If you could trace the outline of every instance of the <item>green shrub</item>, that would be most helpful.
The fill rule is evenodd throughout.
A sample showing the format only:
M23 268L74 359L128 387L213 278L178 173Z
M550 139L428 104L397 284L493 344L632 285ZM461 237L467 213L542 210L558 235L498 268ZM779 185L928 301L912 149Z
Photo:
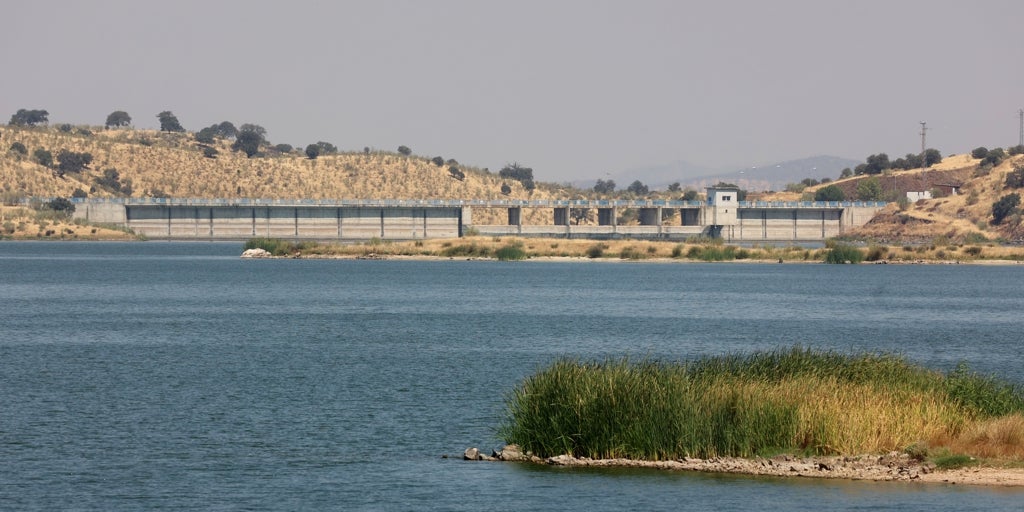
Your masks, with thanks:
M990 242L990 241L983 233L971 231L964 238L964 242L970 244L984 244ZM985 229L984 221L979 221L980 229Z
M496 250L495 255L498 260L505 261L523 260L527 258L527 254L521 244L509 244L511 245L506 245Z
M873 245L868 248L867 254L864 260L873 262L882 260L886 258L888 254L888 247Z
M442 255L446 257L488 257L492 254L490 248L485 246L480 246L475 243L463 244L447 247L442 251Z
M937 457L934 460L935 467L938 469L945 470L957 469L974 465L977 463L976 459L967 455L959 454L950 454Z
M863 261L864 255L859 248L846 244L836 243L826 252L824 262L830 264L859 263Z
M639 250L631 246L628 246L621 249L619 257L623 259L639 260L644 258L644 254Z
M671 254L672 258L680 258L682 255L684 246L681 244L676 244L672 249L672 250Z
M596 244L591 246L586 250L586 254L588 258L594 259L602 257L604 253L605 247L603 244Z

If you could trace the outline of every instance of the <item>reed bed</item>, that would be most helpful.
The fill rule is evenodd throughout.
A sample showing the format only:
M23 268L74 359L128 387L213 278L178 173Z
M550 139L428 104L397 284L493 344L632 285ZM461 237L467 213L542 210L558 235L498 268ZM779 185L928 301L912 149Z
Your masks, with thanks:
M964 366L947 375L910 364L900 356L888 354L849 355L796 348L787 350L706 358L688 362L668 363L622 359L596 362L562 359L521 382L506 398L508 416L498 432L506 440L543 457L565 454L581 457L668 460L682 457L751 456L788 452L812 454L855 454L888 452L923 443L949 442L973 431L975 439L1000 435L1005 440L1024 431L1024 422L979 431L978 426L999 417L1024 412L1024 396L1018 387L969 372Z

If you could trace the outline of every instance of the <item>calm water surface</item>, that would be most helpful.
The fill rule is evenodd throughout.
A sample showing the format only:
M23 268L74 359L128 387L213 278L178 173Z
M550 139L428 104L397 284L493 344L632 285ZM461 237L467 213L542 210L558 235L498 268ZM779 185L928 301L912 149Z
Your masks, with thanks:
M1022 267L551 263L239 260L240 244L164 243L24 243L0 243L0 510L476 510L494 508L605 511L631 509L791 510L823 507L832 510L998 510L1019 508L1024 490L912 484L789 480L628 470L587 470L464 462L456 458L467 446L499 447L494 431L502 419L503 395L534 370L562 355L589 359L628 356L673 359L800 345L845 351L897 351L918 362L945 370L964 360L977 370L1024 382L1020 344L1023 325Z

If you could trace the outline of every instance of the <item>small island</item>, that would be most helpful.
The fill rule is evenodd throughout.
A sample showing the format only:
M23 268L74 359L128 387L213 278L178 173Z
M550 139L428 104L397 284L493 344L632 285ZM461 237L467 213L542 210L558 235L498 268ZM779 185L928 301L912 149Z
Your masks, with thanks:
M507 397L507 416L498 433L510 445L488 458L469 451L465 458L530 461L555 465L590 466L618 466L773 475L885 480L912 480L1024 486L1024 393L1019 386L973 372L963 364L946 373L923 368L892 354L847 355L795 347L787 350L711 357L677 363L625 359L591 362L561 359L524 380Z

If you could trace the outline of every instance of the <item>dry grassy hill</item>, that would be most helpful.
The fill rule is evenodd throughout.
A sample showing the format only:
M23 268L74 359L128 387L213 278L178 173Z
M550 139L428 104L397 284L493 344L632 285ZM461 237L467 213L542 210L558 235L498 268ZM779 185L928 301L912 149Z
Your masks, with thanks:
M54 128L28 128L1 126L0 131L0 199L8 203L27 197L71 197L77 189L91 197L129 197L311 199L561 199L583 197L584 192L566 187L539 182L531 193L518 182L501 178L496 174L470 166L456 165L465 177L459 180L449 172L450 163L438 166L425 157L378 151L329 154L311 160L303 154L267 152L267 156L249 158L243 153L230 151L230 141L219 140L214 146L218 153L214 159L204 156L202 145L196 142L193 134L89 127L83 135L78 128L67 133ZM49 150L55 160L61 150L89 153L94 159L85 171L57 177L53 170L36 162L33 155L37 149ZM121 185L131 184L129 194L98 184L107 169L116 169ZM27 150L25 155L8 149L18 142ZM487 213L482 211L473 215L481 223ZM503 184L512 188L508 194L501 193ZM550 217L551 213L538 211L536 215Z
M940 195L931 199L907 203L892 202L868 224L849 233L850 237L894 244L911 243L977 243L986 241L1018 243L1024 240L1024 227L1020 213L1009 216L1000 225L993 225L992 206L1004 195L1023 191L1006 185L1006 176L1017 167L1024 166L1024 155L1011 156L994 167L982 166L980 160L967 155L952 155L930 168L899 171L886 171L883 175L869 176L857 176L809 188L803 193L812 195L819 189L828 185L840 186L847 198L857 197L857 186L861 181L876 178L881 186L883 197L906 197L906 192L929 190ZM779 193L767 196L763 199L795 201L801 199L799 194ZM940 185L960 185L955 195L941 195L949 190Z
M216 158L208 158L193 134L87 127L65 131L50 127L33 128L0 126L0 201L10 204L27 197L70 197L77 191L92 197L258 198L363 199L579 199L593 197L595 193L539 181L531 193L518 182L475 167L457 164L465 178L459 180L449 172L450 163L438 167L427 157L380 151L337 153L310 159L303 154L267 152L266 156L251 158L230 149L230 141L218 140ZM1024 242L1024 229L1019 212L992 226L992 204L1015 190L1006 185L1006 175L1024 164L1024 155L1011 156L995 167L987 167L968 155L955 155L926 170L895 171L876 176L859 176L831 183L843 189L846 197L856 197L857 184L865 179L878 179L884 197L904 197L907 191L936 190L936 185L959 185L958 193L910 204L891 204L870 223L849 235L888 243L926 242L977 243L982 240ZM50 151L55 159L61 150L90 153L93 161L84 171L58 177L51 168L38 164L32 154L41 148ZM504 224L504 209L474 211L474 220L481 224ZM553 216L549 209L526 209L524 222L534 224L548 223ZM121 191L102 184L105 171L117 170ZM757 196L765 200L800 200L799 194L780 193ZM25 147L25 155L9 148L16 144ZM807 189L804 194L812 195L820 186ZM507 195L502 193L503 184L512 189ZM668 198L667 193L651 195Z

